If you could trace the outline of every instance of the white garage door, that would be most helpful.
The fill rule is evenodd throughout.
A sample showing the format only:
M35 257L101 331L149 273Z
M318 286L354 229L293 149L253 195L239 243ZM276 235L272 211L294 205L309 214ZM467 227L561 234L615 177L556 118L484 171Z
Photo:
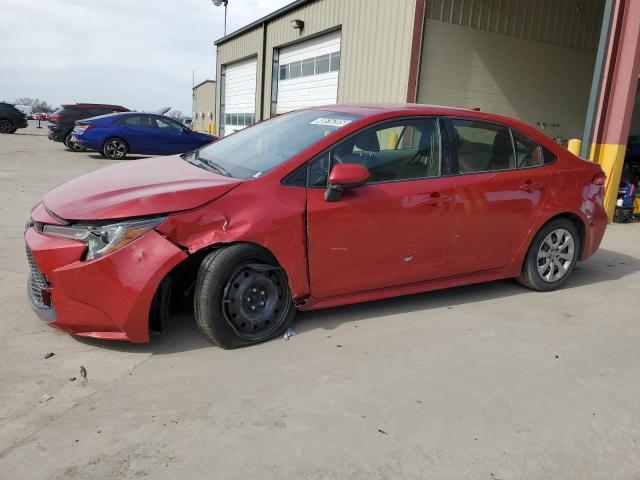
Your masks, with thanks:
M224 89L224 135L227 135L255 123L256 81L256 72L257 60L255 58L231 64L226 66L225 70Z
M340 64L340 32L338 31L281 49L279 55L279 63L276 113L279 114L306 107L337 103L338 80Z

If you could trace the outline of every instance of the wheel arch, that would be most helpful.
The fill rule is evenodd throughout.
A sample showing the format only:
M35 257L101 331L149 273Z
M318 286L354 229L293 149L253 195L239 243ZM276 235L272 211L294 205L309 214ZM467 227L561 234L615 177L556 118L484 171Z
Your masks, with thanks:
M236 244L250 244L260 249L277 266L281 268L289 283L289 274L271 251L263 245L252 241L236 240L238 241L219 242L206 246L190 254L186 258L171 269L159 283L154 293L149 311L148 325L150 330L160 332L164 331L164 324L170 312L177 309L193 311L193 303L192 298L200 265L210 253Z
M102 142L101 149L103 151L107 142L111 140L116 139L120 140L126 145L128 154L129 153L133 153L130 151L130 147L128 141L124 138L120 136L116 135L111 135L113 136L109 136Z
M575 225L580 237L580 249L578 255L578 259L581 259L584 251L586 232L586 226L582 218L578 215L569 211L559 213L549 218L536 229L531 234L524 251L524 256L522 261L524 262L527 254L537 234L547 225L551 222L560 218L564 218L570 221Z

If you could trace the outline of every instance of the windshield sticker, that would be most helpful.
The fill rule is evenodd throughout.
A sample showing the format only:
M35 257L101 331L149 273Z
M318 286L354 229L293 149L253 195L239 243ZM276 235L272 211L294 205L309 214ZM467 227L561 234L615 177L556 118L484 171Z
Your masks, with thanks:
M309 123L312 125L317 125L330 126L339 128L343 127L352 122L353 121L349 119L339 118L319 118Z

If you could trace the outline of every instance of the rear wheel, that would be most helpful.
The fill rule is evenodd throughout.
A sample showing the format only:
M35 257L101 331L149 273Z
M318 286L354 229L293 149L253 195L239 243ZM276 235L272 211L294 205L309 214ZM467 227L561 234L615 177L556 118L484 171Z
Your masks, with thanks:
M261 342L282 334L290 325L295 312L285 273L265 251L255 245L247 244L236 244L213 252L205 258L199 269L195 291L194 304L196 322L207 339L226 349L236 348Z
M551 221L542 228L534 238L526 257L519 280L524 285L537 291L549 291L557 289L567 280L577 262L581 246L581 239L575 224L566 218L560 218Z
M64 143L64 144L68 150L75 152L81 152L86 150L86 148L72 142L72 132L70 132L65 136Z
M14 125L10 120L6 119L0 119L0 133L8 134L13 133L14 133L16 129L15 129Z
M116 160L121 160L125 158L128 152L128 147L125 141L120 138L114 137L109 139L104 143L102 151L104 155L108 158Z

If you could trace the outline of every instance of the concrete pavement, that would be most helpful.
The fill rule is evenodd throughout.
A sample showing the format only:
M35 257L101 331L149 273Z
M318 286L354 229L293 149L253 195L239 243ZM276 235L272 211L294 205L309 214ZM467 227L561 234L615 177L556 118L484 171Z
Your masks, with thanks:
M22 234L31 207L46 190L70 178L112 163L95 154L67 152L61 144L50 141L33 127L0 137L0 382L0 479L154 478L370 479L640 479L640 225L610 225L600 252L579 266L563 290L545 294L529 291L510 280L297 315L294 337L236 351L221 351L204 340L187 314L172 318L168 332L145 345L80 340L48 328L32 314L25 298L26 264ZM78 375L81 365L89 372L86 382Z

